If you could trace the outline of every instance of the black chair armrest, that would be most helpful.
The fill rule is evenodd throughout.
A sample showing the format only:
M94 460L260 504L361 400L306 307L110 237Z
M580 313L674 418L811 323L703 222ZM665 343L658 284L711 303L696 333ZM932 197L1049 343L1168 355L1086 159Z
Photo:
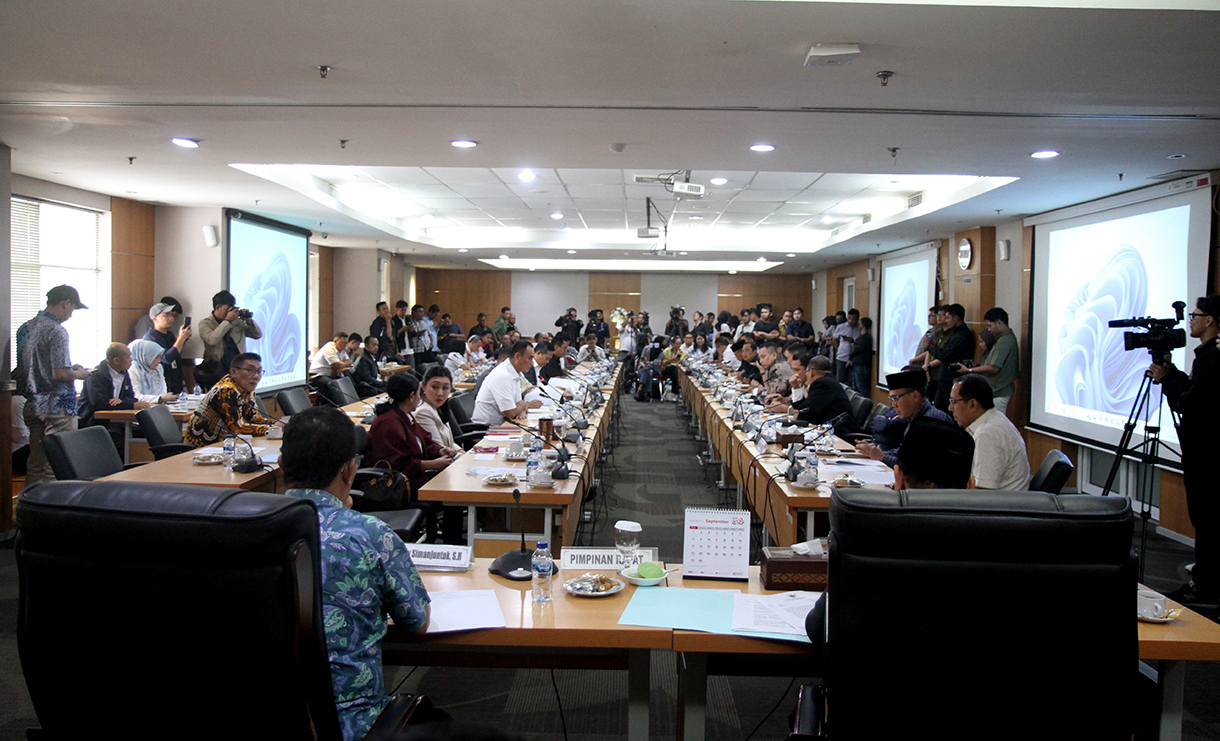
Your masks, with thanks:
M811 741L824 738L822 734L822 721L824 717L825 703L825 687L818 685L801 685L798 694L797 705L791 719L792 731L788 737L788 741Z
M369 732L365 737L366 741L387 741L398 738L407 725L424 723L447 718L447 714L434 709L430 700L424 695L403 694L394 696L380 714Z
M474 432L484 432L489 429L489 426L481 423L470 422L466 423L458 424L463 433Z
M149 461L138 462L128 463L124 465L123 470L130 470L137 467L145 465Z
M454 438L454 443L464 450L468 451L479 441L485 437L484 431L470 431Z
M156 446L150 446L150 451L154 456L154 460L159 460L195 450L195 447L186 443L173 443L169 444Z

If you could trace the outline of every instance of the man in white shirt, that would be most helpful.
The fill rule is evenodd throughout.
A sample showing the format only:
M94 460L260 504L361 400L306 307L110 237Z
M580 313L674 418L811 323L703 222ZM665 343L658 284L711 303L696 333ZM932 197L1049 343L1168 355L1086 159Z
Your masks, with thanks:
M1002 490L1026 490L1030 480L1030 470L1024 441L1019 432L1006 416L995 410L991 386L984 376L977 374L968 374L955 381L949 399L950 410L958 424L969 432L976 442L970 480L971 488Z
M336 333L333 341L322 346L313 356L309 370L311 380L315 378L334 378L353 365L348 353L348 333L340 331Z
M741 313L741 322L734 334L734 341L738 340L743 336L748 336L753 337L753 333L755 325L754 319L755 315L754 310L749 308L744 308Z
M727 336L721 335L716 338L715 345L720 352L721 362L730 372L734 373L738 371L740 367L740 360L732 351L730 345L732 344L730 340Z
M585 337L585 343L578 354L576 360L577 364L585 362L587 360L597 362L604 361L606 358L605 351L597 345L598 338L596 334L587 334Z
M845 316L846 322L841 321L835 326L834 331L837 347L835 358L835 367L836 379L843 383L850 383L850 372L848 364L855 341L860 335L859 321L860 315L859 311L853 307Z
M521 374L533 365L535 351L529 342L518 340L510 349L509 358L494 368L484 380L477 396L472 421L493 426L502 424L506 419L513 420L524 418L527 409L542 407L542 402L538 400L528 402L523 400Z

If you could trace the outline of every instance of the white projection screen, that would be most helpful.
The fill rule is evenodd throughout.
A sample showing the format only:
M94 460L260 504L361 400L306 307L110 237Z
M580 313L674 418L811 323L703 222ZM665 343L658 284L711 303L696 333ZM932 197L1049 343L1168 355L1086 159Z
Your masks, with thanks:
M264 374L257 390L262 393L305 384L308 360L307 329L307 269L309 232L292 226L226 209L228 244L228 289L236 297L239 306L254 311L254 320L263 331L261 339L246 339L246 350L261 355Z
M937 250L933 247L893 258L883 258L881 262L881 286L880 319L878 330L879 344L879 381L884 388L884 375L899 372L915 354L919 343L928 328L926 322L928 308L934 304Z
M1071 208L1062 220L1048 220L1034 226L1034 294L1032 302L1031 426L1106 449L1117 446L1151 358L1147 350L1125 351L1124 332L1144 330L1108 327L1111 320L1139 317L1174 318L1173 301L1186 301L1188 313L1206 289L1210 219L1210 187L1190 186L1189 190L1122 205L1139 194L1130 194L1100 201L1087 214ZM1147 424L1161 426L1161 439L1176 447L1177 437L1159 386L1152 387ZM1187 337L1187 346L1172 352L1173 364L1188 372L1197 341ZM1134 431L1133 444L1143 442L1143 414ZM1175 464L1178 456L1166 450L1161 462ZM1150 195L1182 189L1159 185ZM1187 320L1177 326L1188 329Z

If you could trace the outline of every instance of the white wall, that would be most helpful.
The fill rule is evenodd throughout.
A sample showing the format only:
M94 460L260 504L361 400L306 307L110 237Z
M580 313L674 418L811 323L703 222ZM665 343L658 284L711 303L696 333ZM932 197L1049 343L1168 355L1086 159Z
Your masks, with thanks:
M714 273L643 273L641 277L641 308L650 314L650 325L654 332L663 332L669 316L670 307L676 305L686 307L685 317L689 323L695 310L704 311L718 306L718 275Z
M224 253L226 222L221 208L156 206L155 211L155 246L154 299L167 295L174 296L182 303L184 314L192 317L193 324L197 324L212 311L211 297L225 287L226 281ZM183 353L186 357L201 358L203 350L202 342L196 334L187 342ZM203 226L211 226L217 229L218 245L210 248L204 244Z
M8 192L54 202L77 206L88 209L107 212L111 211L111 199L108 195L97 193L17 174L12 174L10 190Z
M1003 308L1009 313L1011 327L1019 342L1025 329L1020 322L1021 311L1022 284L1028 281L1030 276L1023 270L1022 220L1014 220L996 226L997 253L996 257L995 294L996 306ZM999 248L998 244L1000 240L1010 240L1009 260L1004 261L999 260ZM984 311L992 307L983 307Z
M575 307L581 321L587 323L589 307L589 277L587 272L545 271L528 272L514 271L512 277L510 304L517 318L517 326L524 336L530 337L539 331L554 332L559 330L553 325L557 318L570 307ZM614 307L601 307L607 316Z
M356 332L364 336L376 314L375 307L379 291L378 274L378 260L380 251L376 249L337 248L334 252L334 325L335 331Z

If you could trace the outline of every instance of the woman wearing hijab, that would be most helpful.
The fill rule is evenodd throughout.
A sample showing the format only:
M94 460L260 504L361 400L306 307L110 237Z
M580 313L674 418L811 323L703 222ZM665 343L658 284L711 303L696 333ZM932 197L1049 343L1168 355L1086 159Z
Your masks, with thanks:
M175 401L178 395L168 392L167 386L161 362L165 350L161 345L150 340L139 339L131 342L128 346L132 356L132 364L128 372L136 399L154 404Z

